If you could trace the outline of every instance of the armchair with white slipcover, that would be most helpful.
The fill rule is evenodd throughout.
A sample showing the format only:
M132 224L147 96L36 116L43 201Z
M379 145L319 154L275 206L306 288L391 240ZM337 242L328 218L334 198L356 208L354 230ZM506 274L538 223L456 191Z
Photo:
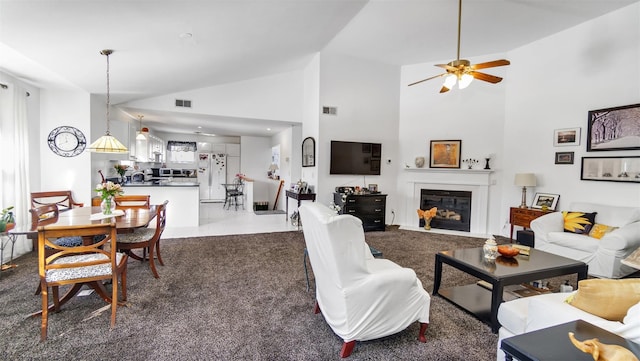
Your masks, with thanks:
M345 341L339 356L348 358L357 342L380 338L402 331L415 321L420 322L419 341L426 342L425 333L429 320L430 297L412 269L401 267L389 260L374 258L365 239L361 220L351 215L338 215L331 209L317 202L302 204L299 210L302 222L305 241L316 283L316 313L321 311L326 321L335 333Z

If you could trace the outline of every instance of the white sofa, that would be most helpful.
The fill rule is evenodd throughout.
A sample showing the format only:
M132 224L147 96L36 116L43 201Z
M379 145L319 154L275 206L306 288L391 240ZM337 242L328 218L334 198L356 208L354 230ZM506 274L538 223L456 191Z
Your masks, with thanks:
M589 275L604 278L621 278L638 270L620 263L625 258L640 246L640 208L633 207L611 206L589 203L574 203L565 211L597 212L594 222L619 228L598 239L586 235L564 232L564 222L562 212L553 212L540 217L530 223L535 236L535 248L541 250L587 263Z
M623 322L609 321L584 311L564 302L570 294L566 293L553 293L522 298L500 304L498 315L498 320L502 326L498 331L497 356L497 361L505 360L505 354L500 348L501 341L506 338L576 320L581 319L637 343L640 343L640 302L628 310Z

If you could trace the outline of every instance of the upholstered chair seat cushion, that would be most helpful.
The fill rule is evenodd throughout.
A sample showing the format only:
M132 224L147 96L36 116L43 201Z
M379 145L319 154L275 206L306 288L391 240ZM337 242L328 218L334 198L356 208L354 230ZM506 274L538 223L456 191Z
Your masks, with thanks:
M84 278L99 276L110 275L112 272L111 263L106 263L97 265L84 267L65 269L51 269L46 271L46 282L56 282L73 279ZM104 260L108 259L107 255L95 253L93 254L87 254L64 257L61 257L54 261L53 264L59 264L79 262L89 262L99 260ZM117 253L116 258L116 264L120 264L124 253Z
M54 240L51 242L57 245L64 247L75 247L83 245L82 237L78 236L73 236L69 237L61 237ZM105 238L105 235L97 235L93 237L93 242L95 243L99 242ZM49 249L51 247L45 247Z
M82 238L78 236L74 236L76 237L64 237L58 238L54 241L51 243L53 243L60 246L67 247L74 247L81 246L82 244Z
M131 233L118 234L117 242L120 244L129 243L133 243L144 242L148 240L153 237L156 230L153 228L142 228L138 229Z

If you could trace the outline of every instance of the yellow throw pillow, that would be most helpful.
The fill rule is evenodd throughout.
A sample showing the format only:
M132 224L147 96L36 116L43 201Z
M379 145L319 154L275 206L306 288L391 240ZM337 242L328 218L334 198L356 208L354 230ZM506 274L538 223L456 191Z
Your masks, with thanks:
M626 315L629 308L640 302L640 279L588 279L579 282L577 292L564 301L579 309L602 318L613 321L622 321Z
M589 232L589 236L597 239L601 239L604 235L617 229L618 227L609 226L601 224L595 223Z
M583 212L567 211L563 211L564 225L564 231L579 234L589 234L592 227L595 222L595 219L597 212L587 213Z

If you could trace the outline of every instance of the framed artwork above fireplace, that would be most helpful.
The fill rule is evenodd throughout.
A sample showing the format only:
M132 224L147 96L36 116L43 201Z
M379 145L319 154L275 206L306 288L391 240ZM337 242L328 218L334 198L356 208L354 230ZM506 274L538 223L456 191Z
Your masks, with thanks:
M460 168L461 140L430 140L430 168Z

